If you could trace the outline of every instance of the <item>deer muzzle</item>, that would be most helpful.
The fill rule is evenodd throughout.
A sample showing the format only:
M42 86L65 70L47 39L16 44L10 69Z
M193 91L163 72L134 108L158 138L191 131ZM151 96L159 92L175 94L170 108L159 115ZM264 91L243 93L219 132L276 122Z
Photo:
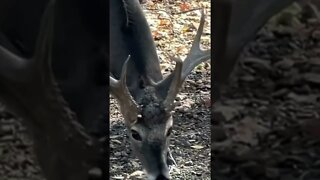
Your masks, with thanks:
M160 175L154 175L150 174L146 175L148 176L148 180L169 180L169 171L167 171L167 172L159 174Z
M141 161L146 172L148 179L149 180L169 180L169 169L167 163L167 152L165 151L158 152L161 150L157 148L157 150L151 149L143 154L138 155L140 156L139 158Z

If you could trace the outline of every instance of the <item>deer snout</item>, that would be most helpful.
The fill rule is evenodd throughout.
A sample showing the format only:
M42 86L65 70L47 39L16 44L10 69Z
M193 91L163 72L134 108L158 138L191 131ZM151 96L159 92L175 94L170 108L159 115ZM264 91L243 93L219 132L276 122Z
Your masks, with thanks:
M147 172L148 180L167 180L171 179L169 177L169 169L167 165L166 160L165 162L163 158L162 160L157 162L158 163L154 162L153 161L153 165L156 165L157 165L155 169L151 168L154 170L148 171ZM156 166L152 166L154 167Z
M167 178L167 177L163 175L159 175L156 179L157 180L169 180L169 178Z
M166 163L163 163L163 167L162 165L161 168L158 169L153 171L154 172L149 172L147 171L148 180L167 180L171 179L169 177L169 169Z
M163 173L165 174L160 174L156 176L152 175L148 175L148 180L169 180L169 173Z

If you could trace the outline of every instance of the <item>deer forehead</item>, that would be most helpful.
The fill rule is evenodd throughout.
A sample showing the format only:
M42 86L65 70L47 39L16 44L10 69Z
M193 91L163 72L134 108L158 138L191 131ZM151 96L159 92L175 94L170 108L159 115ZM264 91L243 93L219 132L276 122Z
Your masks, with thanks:
M158 98L154 87L146 87L141 95L138 99L137 102L140 108L140 113L141 117L140 121L146 126L153 129L158 126L162 125L166 126L171 116L170 112L167 112L162 99Z
M147 138L146 138L149 143L158 143L163 144L163 140L164 142L167 138L166 134L167 130L168 129L166 125L163 125L159 126L154 126L151 130L150 128L148 133L147 131Z
M141 119L131 126L127 127L127 128L136 130L137 131L142 133L144 137L149 137L152 139L155 137L162 137L166 135L169 128L173 125L173 121L171 116L168 118L166 118L166 121L160 121L163 123L159 123L159 121L156 122L158 123L151 123L154 121L148 121L148 119Z

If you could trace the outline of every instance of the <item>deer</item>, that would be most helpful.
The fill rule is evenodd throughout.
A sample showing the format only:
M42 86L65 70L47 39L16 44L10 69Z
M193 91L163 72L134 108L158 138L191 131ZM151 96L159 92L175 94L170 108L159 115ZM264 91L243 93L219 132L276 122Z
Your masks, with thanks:
M94 1L82 0L70 0L64 1L56 0L55 26L53 48L53 59L52 66L54 75L63 96L68 103L72 111L75 112L80 123L93 135L100 138L106 136L108 127L107 123L108 107L106 89L108 86L108 79L103 75L108 72L107 49L107 33L108 23L105 22L107 18L105 15L107 11L106 7L107 1L103 0ZM22 56L30 58L34 53L36 41L40 26L41 18L46 7L50 0L13 1L4 0L0 2L0 44L16 54Z
M0 36L0 99L8 111L21 118L27 129L30 136L33 140L33 147L39 164L45 178L49 180L70 180L107 179L107 162L106 137L95 135L91 129L100 126L95 121L102 121L99 117L107 108L107 97L106 90L108 86L108 80L104 75L107 71L107 66L101 66L107 64L106 53L106 40L105 36L106 24L105 10L99 11L99 7L105 8L102 1L95 1L98 5L87 4L88 1L76 0L61 1L50 0L46 1L21 2L13 1L1 1ZM86 72L77 71L72 73L72 67L82 68L91 65ZM96 71L96 64L105 68L104 73ZM70 93L73 89L77 96L82 95L76 102L76 97L71 97ZM98 108L85 108L86 102L90 105ZM95 79L99 75L105 82ZM105 129L100 133L105 136L107 130ZM22 10L10 12L15 8ZM85 95L84 88L89 88ZM107 116L101 123L106 123ZM90 12L91 5L95 11ZM81 115L78 111L84 111Z
M256 34L266 23L270 18L297 0L283 0L279 1L275 0L243 0L239 1L235 0L216 0L213 7L214 8L213 27L213 33L215 37L215 47L214 60L215 68L214 72L215 74L213 95L216 102L220 100L220 96L219 92L228 80L235 66L244 47L254 38Z
M266 23L269 20L275 15L293 3L298 2L303 7L308 8L312 15L319 19L319 15L317 12L317 6L319 6L319 1L311 0L303 0L299 1L295 0L281 0L283 1L271 0L267 1L261 0L244 0L240 1L234 0L215 0L213 26L213 32L215 39L215 50L213 59L215 65L213 85L213 97L215 100L213 111L213 117L211 121L211 131L214 131L214 124L223 124L219 119L223 116L220 111L214 108L221 106L221 97L220 93L226 85L237 63L241 58L241 53L246 45L251 41L252 41L256 34ZM316 132L319 130L320 126L317 120L308 120L302 124L302 129L317 137L320 135ZM224 131L224 129L220 126L216 130ZM211 138L214 139L213 132Z
M159 113L163 116L162 121L152 120L159 122L157 127L159 133L166 131L166 136L159 135L154 137L147 147L148 155L140 158L149 173L149 179L165 179L169 176L165 161L172 119L171 113L174 97L186 77L196 65L210 58L210 49L204 52L199 49L201 34L203 30L204 21L203 17L190 54L185 61L175 58L177 64L174 72L164 80L160 72L159 62L149 28L137 1L123 1L122 6L117 6L118 1L111 1L111 11L115 10L117 16L109 15L120 19L110 31L121 30L110 37L121 37L110 47L112 51L108 59L107 43L103 36L105 20L103 11L97 11L88 12L86 8L97 10L104 6L92 6L84 0L79 1L71 0L67 1L51 0L22 4L11 1L2 1L1 11L5 14L0 20L0 99L10 111L23 119L34 141L34 148L45 177L49 180L100 179L106 179L105 169L106 161L105 139L96 137L96 132L103 134L103 130L94 130L100 127L98 122L102 122L102 128L105 124L100 117L107 108L106 98L106 91L109 85L111 91L117 98L122 107L122 112L131 126L135 125L136 132L140 133L138 128L142 121L133 123L133 115L140 107L131 105L126 111L127 102L137 102L138 106L145 105L145 100L159 100L159 106L155 103L142 108L140 119L149 118ZM94 71L98 67L104 67L105 61L114 77L109 77L110 83L106 85L103 74L104 70ZM81 77L81 71L70 73L70 68L74 65L80 69L89 65L88 72L93 72ZM156 167L146 161L150 157L157 163ZM121 91L125 97L134 97L137 99L125 99L117 93ZM12 13L11 8L19 8L18 14ZM150 51L143 51L140 42L146 43L144 47ZM81 89L86 86L90 87L89 92ZM139 153L139 144L135 144L135 150ZM26 10L34 9L29 16ZM133 64L132 68L127 68L127 64ZM19 16L24 18L25 22L19 20ZM78 92L76 96L72 96L72 92ZM141 94L146 92L151 92L146 96ZM163 130L160 125L168 125ZM156 107L150 114L150 108ZM126 11L118 11L117 7L121 9ZM26 21L29 26L23 26ZM137 21L141 24L131 24ZM105 1L96 1L101 4ZM129 57L122 58L124 54ZM137 141L132 139L133 144Z
M110 93L117 101L120 107L120 111L124 119L124 123L127 130L132 150L141 162L143 167L146 172L148 180L163 180L170 179L167 158L169 152L169 144L173 123L174 100L188 75L197 65L210 59L211 55L211 50L202 50L200 47L200 39L203 32L205 21L205 16L203 11L201 11L201 18L199 26L190 51L184 60L170 55L171 60L175 61L175 67L172 73L164 78L161 73L160 68L160 62L158 58L154 41L147 21L138 0L111 0L110 4L113 9L110 9L110 51Z

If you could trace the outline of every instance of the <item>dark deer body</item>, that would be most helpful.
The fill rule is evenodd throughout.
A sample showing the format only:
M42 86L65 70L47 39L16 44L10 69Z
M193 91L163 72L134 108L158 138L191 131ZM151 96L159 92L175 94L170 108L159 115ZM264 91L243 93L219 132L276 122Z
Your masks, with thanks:
M111 93L118 101L128 131L132 149L141 161L147 173L149 180L162 180L169 179L169 175L167 161L167 155L170 137L173 123L172 114L174 107L173 102L183 82L189 73L200 63L210 59L210 50L204 51L200 50L200 38L203 31L204 21L204 16L202 11L201 22L191 50L185 61L177 58L173 58L176 62L176 67L173 73L163 79L160 69L160 63L157 55L154 41L146 19L142 10L139 4L139 0L111 0L110 28L110 55L110 87Z
M143 115L145 120L150 121L150 123L161 124L157 128L147 127L155 130L150 134L157 133L155 134L164 133L159 136L155 135L155 138L151 138L150 141L146 140L142 143L140 143L132 138L131 133L131 123L126 123L129 128L129 135L132 142L132 146L135 153L140 159L150 175L149 179L156 179L157 177L162 175L168 178L168 169L166 161L166 154L168 141L165 135L167 130L165 121L166 121L168 117L162 117L163 115L159 108L153 106L152 101L157 99L152 99L153 94L149 94L149 98L145 96L147 92L145 88L146 84L146 77L150 77L154 81L162 80L159 61L153 39L150 29L139 4L136 0L125 2L117 0L111 0L110 3L111 7L117 7L111 9L110 18L110 73L118 80L121 76L121 72L125 62L129 54L131 55L130 61L128 62L127 77L127 83L130 93L133 97L133 99L143 101L145 106L151 105L148 116L146 111ZM141 131L147 132L143 138L150 137L147 130L141 129L146 127L138 124L134 127L139 129L138 136L142 136ZM152 142L153 147L149 146ZM157 140L157 137L163 138ZM125 116L123 118L131 118Z
M107 85L107 81L105 75L108 69L106 60L107 54L106 46L108 42L106 33L107 29L105 4L104 0L93 1L83 0L68 0L66 1L57 1L55 10L56 12L53 51L53 70L58 83L63 95L69 104L71 108L77 115L80 122L92 133L100 136L105 135L107 124L106 118L108 105L106 101L107 97L106 91ZM49 1L47 0L17 1L5 0L0 2L0 45L7 48L17 54L27 58L31 57L35 49L36 38L38 34L42 15Z
M260 28L274 15L296 0L240 0L216 0L214 6L213 27L213 31L215 35L215 42L214 64L215 68L214 73L215 78L214 83L218 85L222 84L226 82L235 65L239 55L244 46L250 41L252 40ZM214 93L217 93L219 89L214 89ZM216 96L216 100L220 97ZM213 87L217 88L217 86Z
M44 3L34 1L25 4L14 1L2 1L1 9L3 13L0 29L1 34L0 57L0 98L10 111L22 118L33 140L34 148L45 177L49 180L71 180L106 179L105 169L106 165L105 156L105 149L97 138L90 136L90 127L84 127L79 124L79 119L83 120L94 121L94 116L89 119L84 114L91 113L92 109L83 113L79 112L75 115L71 110L60 93L61 86L65 94L73 89L77 93L83 94L85 97L79 97L81 103L85 103L89 96L94 97L91 93L99 93L99 89L106 89L100 87L86 95L76 88L84 88L91 83L99 84L89 76L90 71L84 72L82 77L78 71L71 75L70 68L75 67L79 68L90 64L87 59L83 59L79 54L87 58L92 58L94 63L104 59L104 53L97 50L106 45L106 41L102 37L104 30L100 31L104 26L100 20L104 21L102 14L98 15L93 12L89 16L84 13L90 13L91 6L84 6L83 1L57 1L51 0ZM71 99L72 109L80 110L76 106L82 107L87 105L78 103ZM94 102L94 105L107 107L105 100L99 99L100 104ZM73 76L84 78L74 82ZM83 37L79 35L87 35L82 41L76 39ZM78 53L76 46L81 50L86 51ZM60 71L67 72L65 77ZM59 86L57 86L56 77L58 77ZM98 10L99 5L92 9ZM20 12L14 11L15 7ZM93 66L90 70L93 74ZM82 120L83 125L87 124ZM83 45L86 49L81 49ZM83 43L89 44L76 44Z
M139 3L135 0L131 1L124 1L128 4L126 4L121 0L111 0L110 3L110 13L110 72L115 78L119 79L123 65L129 54L131 55L131 59L128 65L129 66L127 74L128 74L127 79L128 87L134 98L138 94L141 88L139 87L142 82L144 77L149 76L152 80L157 81L162 80L162 75L160 71L160 65L152 35Z

